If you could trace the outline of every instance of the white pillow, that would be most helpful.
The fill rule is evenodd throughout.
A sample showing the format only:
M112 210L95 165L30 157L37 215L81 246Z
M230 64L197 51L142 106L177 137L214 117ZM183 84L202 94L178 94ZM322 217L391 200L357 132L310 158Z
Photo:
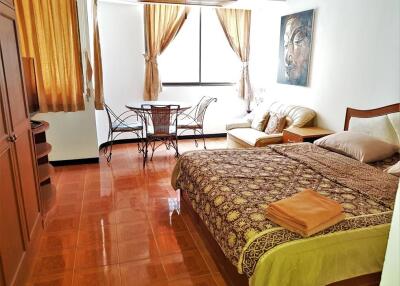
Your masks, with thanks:
M254 111L254 117L251 124L251 128L261 131L265 131L264 130L267 124L269 117L269 113L267 110L260 108L259 108Z
M384 170L386 172L390 174L394 175L398 177L400 177L400 161L390 167Z
M344 131L323 137L315 141L314 144L337 153L345 155L366 163L382 160L387 158L396 153L398 149L397 146L380 140L376 138L362 133L347 131Z

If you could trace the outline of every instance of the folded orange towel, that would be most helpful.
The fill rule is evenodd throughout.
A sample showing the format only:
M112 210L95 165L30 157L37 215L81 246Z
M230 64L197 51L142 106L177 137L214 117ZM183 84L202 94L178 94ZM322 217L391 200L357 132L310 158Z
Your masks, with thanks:
M300 234L304 237L307 237L331 226L339 222L344 219L344 215L342 206L336 202L311 190L305 190L288 198L270 204L267 208L267 218L276 223L292 231Z

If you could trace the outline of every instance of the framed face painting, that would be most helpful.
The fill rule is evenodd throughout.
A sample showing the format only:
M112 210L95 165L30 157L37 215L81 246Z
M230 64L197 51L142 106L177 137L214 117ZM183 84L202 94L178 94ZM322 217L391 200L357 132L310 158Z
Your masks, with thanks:
M308 81L311 57L312 39L313 30L314 10L305 11L290 15L282 16L281 19L279 56L278 79L278 83L304 86L308 86Z

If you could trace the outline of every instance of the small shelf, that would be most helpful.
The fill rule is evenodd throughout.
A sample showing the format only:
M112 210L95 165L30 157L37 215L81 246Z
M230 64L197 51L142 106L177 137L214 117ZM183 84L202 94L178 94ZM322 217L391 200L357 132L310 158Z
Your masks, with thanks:
M47 143L42 143L36 144L36 158L39 159L47 155L51 152L52 147L49 143L45 142Z
M32 130L33 135L35 135L46 131L49 127L49 123L45 121L40 122L42 123L42 124L35 128L31 128Z
M39 183L41 183L45 181L50 178L50 177L54 172L54 168L51 164L47 163L43 164L38 166L39 179Z

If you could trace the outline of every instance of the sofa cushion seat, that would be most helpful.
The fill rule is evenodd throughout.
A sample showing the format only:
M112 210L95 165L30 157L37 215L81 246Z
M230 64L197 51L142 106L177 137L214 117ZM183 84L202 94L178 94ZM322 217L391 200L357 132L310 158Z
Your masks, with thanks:
M233 129L228 131L228 136L233 137L235 137L233 139L239 140L247 144L248 145L257 147L262 146L264 146L270 144L281 143L282 141L282 133L272 134L267 134L261 131L256 130L251 128L236 128L238 129Z

